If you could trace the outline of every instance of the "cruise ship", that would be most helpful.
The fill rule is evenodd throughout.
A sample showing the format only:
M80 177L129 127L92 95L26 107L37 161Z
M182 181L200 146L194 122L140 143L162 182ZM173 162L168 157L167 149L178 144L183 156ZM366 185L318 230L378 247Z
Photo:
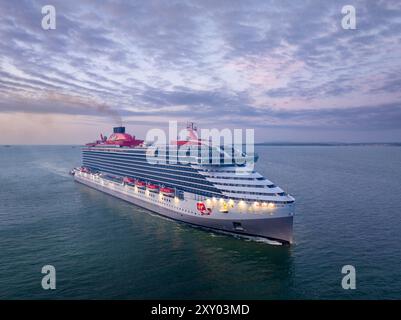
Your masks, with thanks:
M231 146L214 146L198 137L197 128L190 122L187 126L187 138L162 145L158 145L140 140L125 132L125 127L115 127L109 138L101 135L101 139L85 145L82 149L82 166L71 171L76 181L108 194L119 198L168 218L194 226L218 232L236 235L248 238L265 239L283 244L293 244L293 219L295 207L294 198L270 181L254 170L251 164L258 160L257 154L247 154ZM176 157L161 157L167 154Z

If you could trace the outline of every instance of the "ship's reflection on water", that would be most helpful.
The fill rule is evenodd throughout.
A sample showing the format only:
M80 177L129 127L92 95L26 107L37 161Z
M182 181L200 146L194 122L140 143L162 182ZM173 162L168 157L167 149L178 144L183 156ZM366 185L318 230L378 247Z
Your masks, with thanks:
M270 244L224 235L194 229L186 226L180 225L175 228L173 243L180 243L184 242L189 246L192 253L195 266L199 271L198 277L204 282L210 285L208 289L193 293L193 298L207 298L210 293L214 298L227 299L240 299L245 296L250 299L266 299L288 296L288 290L292 282L292 267L291 246L274 246Z

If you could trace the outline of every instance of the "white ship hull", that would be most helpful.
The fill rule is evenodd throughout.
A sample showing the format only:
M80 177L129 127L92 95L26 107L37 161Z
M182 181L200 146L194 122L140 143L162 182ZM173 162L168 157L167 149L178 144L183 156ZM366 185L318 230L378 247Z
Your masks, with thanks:
M293 226L294 204L288 204L271 208L249 208L251 212L246 211L242 208L232 207L229 212L223 213L218 210L218 205L211 205L212 209L210 214L202 215L197 209L197 204L200 198L193 194L186 193L184 199L180 199L163 196L158 193L150 192L109 180L93 174L76 171L73 177L76 181L98 190L114 196L154 212L165 217L192 225L220 232L228 233L248 237L260 237L289 244L293 242Z

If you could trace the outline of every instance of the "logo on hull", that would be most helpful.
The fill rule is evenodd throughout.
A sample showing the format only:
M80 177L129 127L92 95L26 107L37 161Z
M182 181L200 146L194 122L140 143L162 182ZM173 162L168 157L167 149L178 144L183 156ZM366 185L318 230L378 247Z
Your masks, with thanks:
M197 205L197 209L201 214L202 215L210 215L212 210L210 209L212 208L206 208L205 204L202 202L198 202Z

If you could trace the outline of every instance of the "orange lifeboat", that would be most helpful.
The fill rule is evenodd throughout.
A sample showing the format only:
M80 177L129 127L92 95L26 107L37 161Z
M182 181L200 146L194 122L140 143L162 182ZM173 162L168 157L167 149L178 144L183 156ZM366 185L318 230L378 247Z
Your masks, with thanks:
M158 192L159 188L159 186L152 184L147 184L146 186L149 191L152 192Z
M174 189L165 187L161 188L160 187L160 191L163 195L173 197L175 193Z
M139 188L144 189L146 186L145 182L138 180L135 182L135 186Z

